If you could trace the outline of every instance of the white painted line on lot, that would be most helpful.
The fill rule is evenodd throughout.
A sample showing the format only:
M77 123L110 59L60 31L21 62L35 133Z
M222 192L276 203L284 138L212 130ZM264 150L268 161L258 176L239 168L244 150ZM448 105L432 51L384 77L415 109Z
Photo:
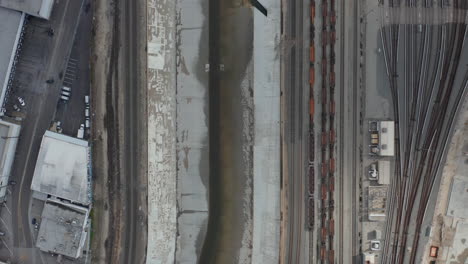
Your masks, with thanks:
M4 203L4 206L7 210L10 215L12 215L12 214L6 203Z
M11 232L7 225L3 219L3 218L0 217L0 219L3 224L6 231L11 235L13 234Z
M2 237L1 239L2 243L3 243L9 252L11 257L12 255L13 257L13 253L10 249L7 244L3 239Z

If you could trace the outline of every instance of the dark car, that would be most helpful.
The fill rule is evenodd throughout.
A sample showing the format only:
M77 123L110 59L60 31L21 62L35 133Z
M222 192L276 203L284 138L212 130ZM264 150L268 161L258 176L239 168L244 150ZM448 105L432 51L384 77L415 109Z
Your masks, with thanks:
M37 222L36 218L32 218L32 223L34 226Z

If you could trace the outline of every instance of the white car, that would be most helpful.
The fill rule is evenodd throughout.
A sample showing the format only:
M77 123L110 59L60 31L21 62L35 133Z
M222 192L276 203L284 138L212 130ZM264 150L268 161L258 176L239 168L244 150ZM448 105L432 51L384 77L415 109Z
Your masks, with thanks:
M20 111L20 108L15 104L14 103L13 107L15 111Z
M19 103L20 103L20 105L24 107L25 105L25 100L21 97L19 97L17 98Z

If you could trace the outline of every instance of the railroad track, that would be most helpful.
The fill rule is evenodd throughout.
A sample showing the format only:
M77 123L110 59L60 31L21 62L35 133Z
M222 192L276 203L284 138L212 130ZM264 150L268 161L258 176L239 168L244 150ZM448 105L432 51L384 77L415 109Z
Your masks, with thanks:
M426 212L428 200L433 188L445 150L453 119L465 89L468 78L467 74L460 88L454 86L467 23L451 23L440 26L430 26L402 25L394 24L382 27L381 36L383 43L385 59L393 101L396 131L395 143L396 147L396 155L395 178L391 183L389 192L387 225L385 231L382 263L402 263L407 260L411 263L415 263L421 227ZM399 31L403 26L404 50L404 79L403 88L399 87L397 62L399 39ZM434 48L444 47L439 55L431 54L433 37L438 44ZM466 8L467 4L462 1L455 1L453 8ZM410 7L417 5L415 0L408 0L403 4ZM387 4L391 7L400 6L401 1L391 1ZM408 260L406 247L411 246L412 250ZM416 35L419 30L422 36L418 43ZM447 3L439 1L440 7L445 8ZM413 235L409 234L409 227L415 228ZM431 3L425 0L425 7L430 7ZM414 209L416 209L416 220L413 220Z

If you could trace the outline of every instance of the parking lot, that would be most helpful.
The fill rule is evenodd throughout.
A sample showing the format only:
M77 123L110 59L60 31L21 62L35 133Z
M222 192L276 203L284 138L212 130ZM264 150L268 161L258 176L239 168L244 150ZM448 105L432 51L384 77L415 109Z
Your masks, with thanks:
M65 68L59 71L56 76L45 76L40 68L45 66L46 59L51 56L51 51L50 47L55 34L51 36L51 29L52 27L48 21L33 18L29 18L25 28L25 34L26 38L21 47L19 60L16 67L16 72L11 89L7 94L5 102L6 117L19 117L23 120L30 111L35 112L35 109L31 109L29 102L36 99L39 94L43 94L50 87L56 86L57 82L60 87L66 86L72 89L71 94L68 101L60 100L61 92L56 93L57 106L52 121L61 121L62 133L71 136L76 137L81 124L85 124L85 106L84 97L89 94L89 46L92 26L89 12L89 8L84 7L84 11L88 11L82 13L71 53ZM46 85L42 85L45 79ZM85 133L86 138L89 133ZM36 83L38 85L30 85Z
M12 86L5 99L5 119L19 123L22 127L10 179L16 181L17 185L7 187L6 202L0 205L0 231L5 232L4 236L0 236L0 261L11 261L11 263L57 263L57 256L40 252L35 246L37 231L33 222L34 217L39 225L43 202L33 198L30 192L30 188L34 166L42 137L46 129L50 129L54 121L60 121L63 134L76 137L78 128L85 122L85 107L84 96L89 94L89 56L92 21L92 14L89 7L89 0L56 1L49 21L31 17L29 18L24 31L24 38L16 68ZM72 89L70 98L66 104L60 100L60 94L64 84ZM82 258L77 261L63 259L61 263L85 263L87 258ZM80 8L82 16L78 17Z

